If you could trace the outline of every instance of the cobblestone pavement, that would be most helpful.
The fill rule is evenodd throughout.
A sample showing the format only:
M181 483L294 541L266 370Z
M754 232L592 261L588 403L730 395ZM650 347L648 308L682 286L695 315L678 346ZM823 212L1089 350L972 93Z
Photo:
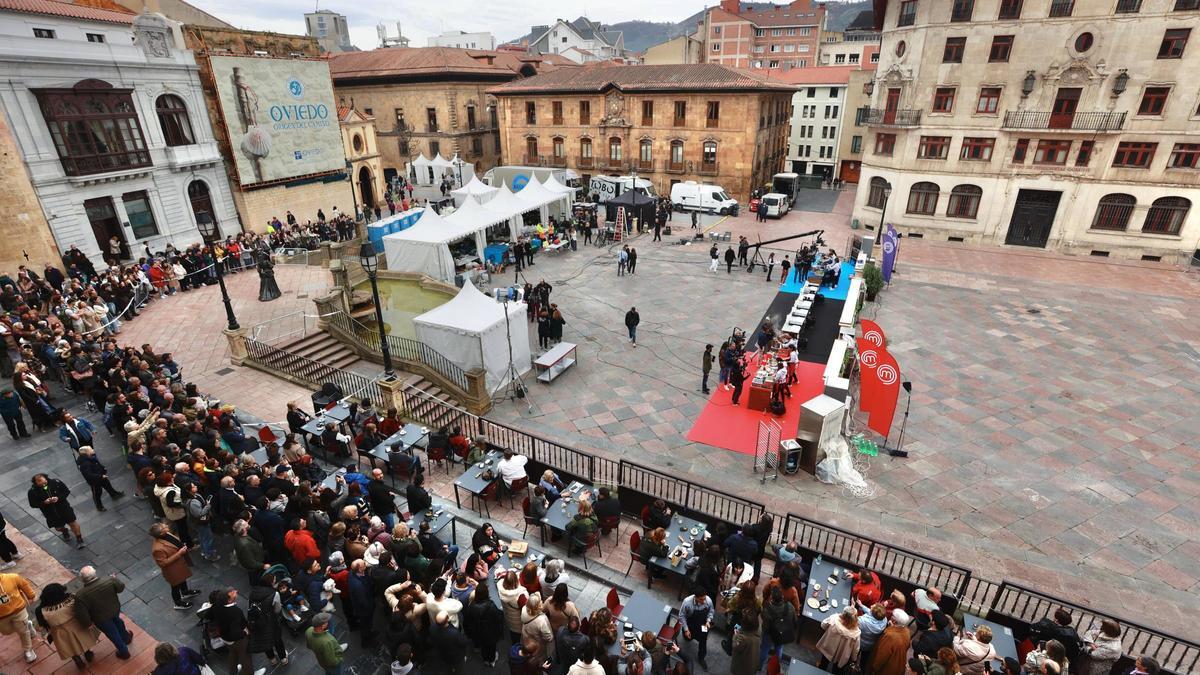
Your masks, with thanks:
M705 342L718 343L733 327L754 325L775 292L759 273L707 273L707 245L680 246L644 235L631 241L640 253L636 275L618 278L611 250L589 247L557 257L540 256L525 278L546 278L567 320L565 339L580 344L578 364L550 386L532 387L533 412L504 402L491 415L609 457L626 457L769 504L772 510L805 515L966 565L983 578L1015 580L1146 624L1171 628L1198 605L1200 589L1200 473L1197 462L1200 338L1194 320L1200 305L1197 278L1163 265L1071 258L1035 251L904 240L897 279L867 315L879 319L915 393L905 440L909 460L878 459L867 474L878 491L866 502L809 479L784 477L760 486L746 456L689 443L683 437L700 410L699 356ZM207 378L238 406L278 420L286 401L305 392L253 370L233 368L239 385L213 373L232 368L216 357L187 371L190 377ZM170 328L156 328L153 339L186 358L187 341L225 346L219 332L220 304L211 288L211 298L186 315L157 302L145 317L168 316ZM711 229L753 235L762 228L774 236L823 228L831 245L850 234L848 216L853 194L845 191L832 214L794 212L782 220L755 224L752 213L717 223ZM231 285L239 307L252 312L257 279L247 275ZM623 313L635 304L643 316L636 350L624 338ZM141 318L128 327L129 342L141 343L145 324ZM279 268L280 285L292 289L291 269Z

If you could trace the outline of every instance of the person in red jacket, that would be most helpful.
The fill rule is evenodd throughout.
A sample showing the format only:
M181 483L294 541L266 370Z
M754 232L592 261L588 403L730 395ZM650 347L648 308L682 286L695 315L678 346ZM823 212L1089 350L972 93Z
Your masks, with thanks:
M402 428L403 424L399 419L397 410L394 408L389 408L384 419L379 422L378 427L379 433L386 438L397 432Z
M875 573L866 568L862 568L851 577L856 581L852 589L852 597L863 605L869 607L879 601L882 596L882 588L879 576Z
M284 544L297 564L302 564L305 560L320 559L321 555L311 532L306 529L306 521L302 518L297 518L292 521L292 529L284 535Z

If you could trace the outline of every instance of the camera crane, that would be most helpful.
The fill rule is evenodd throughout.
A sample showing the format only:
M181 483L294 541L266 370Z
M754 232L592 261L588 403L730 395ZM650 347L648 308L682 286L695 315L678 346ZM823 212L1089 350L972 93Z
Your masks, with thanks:
M821 246L825 243L822 237L824 230L814 230L808 232L762 241L761 239L753 245L754 251L748 266L747 272L752 273L756 265L761 265L765 267L766 263L762 257L760 251L761 247L765 245L803 238L816 235L815 246Z

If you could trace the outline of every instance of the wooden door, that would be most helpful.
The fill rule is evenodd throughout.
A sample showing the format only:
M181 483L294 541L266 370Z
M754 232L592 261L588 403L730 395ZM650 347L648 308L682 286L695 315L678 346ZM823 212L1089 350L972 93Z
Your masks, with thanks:
M1005 244L1045 248L1048 241L1062 194L1057 191L1031 190L1019 190L1006 238Z
M883 124L894 124L898 109L901 92L900 88L889 88L887 94L886 102L885 106Z
M1082 90L1078 88L1059 88L1050 116L1049 127L1053 129L1072 129L1074 116Z

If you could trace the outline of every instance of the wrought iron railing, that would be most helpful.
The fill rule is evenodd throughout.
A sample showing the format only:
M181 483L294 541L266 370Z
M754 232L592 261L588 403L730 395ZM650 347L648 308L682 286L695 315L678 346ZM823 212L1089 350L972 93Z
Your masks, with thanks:
M388 334L386 338L391 357L398 360L421 363L437 372L459 390L456 394L463 395L470 391L469 379L465 370L431 347L417 340ZM374 353L381 354L378 330L364 325L356 319L342 312L338 312L328 317L329 323L345 335L354 337L360 346Z
M864 108L862 117L865 123L870 126L901 127L912 127L919 126L921 122L922 111L918 109L898 109L892 110L872 108Z
M1126 116L1125 112L1092 112L1060 113L1041 111L1010 110L1005 112L1003 128L1010 129L1053 130L1103 132L1121 131Z
M327 382L331 382L339 386L343 392L352 393L357 392L356 396L368 398L373 401L380 401L383 397L377 381L364 375L332 366L253 339L246 339L248 359L268 369L280 372L318 387Z

